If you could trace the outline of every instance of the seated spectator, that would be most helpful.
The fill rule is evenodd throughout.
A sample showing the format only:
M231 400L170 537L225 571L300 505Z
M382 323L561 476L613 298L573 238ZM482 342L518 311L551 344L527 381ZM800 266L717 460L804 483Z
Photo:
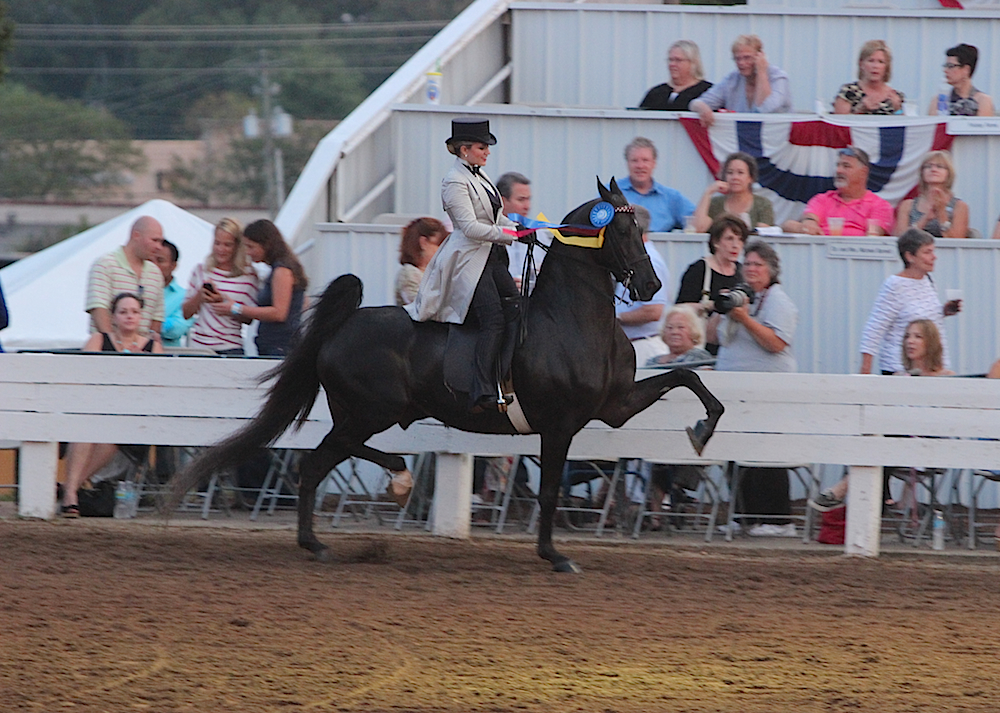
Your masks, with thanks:
M183 306L183 315L186 320L197 314L195 324L188 336L190 346L205 347L223 355L240 355L244 353L241 321L232 313L219 314L210 306L228 301L245 306L255 305L258 279L250 264L245 247L241 225L233 218L223 218L215 228L212 251L204 262L193 269Z
M650 358L669 351L660 337L660 323L668 301L667 294L669 279L668 268L657 250L648 239L650 216L649 212L641 206L634 206L635 217L641 231L645 249L650 258L655 274L661 283L661 287L650 300L642 302L631 302L627 288L618 283L616 287L615 312L625 334L629 339L635 352L636 365L644 365Z
M773 208L771 203L767 198L753 194L752 188L758 177L758 168L756 160L751 156L743 152L735 152L727 157L721 169L720 180L711 183L702 196L695 210L693 221L695 231L706 232L714 220L724 213L732 214L741 218L752 232L759 226L769 226L774 223Z
M897 208L894 235L898 236L912 227L926 231L935 237L964 238L968 237L969 209L967 204L954 196L951 189L955 179L954 165L948 151L932 151L925 156L920 167L919 192L916 198L903 200Z
M659 355L648 360L646 366L658 366L668 364L677 364L708 361L714 358L704 347L705 336L702 322L692 306L685 304L676 304L668 310L660 336L669 350L669 353Z
M89 352L150 353L163 353L162 344L139 332L142 319L143 300L133 293L120 293L113 299L110 310L112 327L109 333L99 332L92 334L82 349ZM77 493L82 484L110 462L120 448L113 444L72 443L68 446L66 458L66 480L60 514L68 518L77 518L80 514Z
M415 298L426 267L447 235L447 230L439 220L427 216L412 221L402 229L399 260L401 267L397 273L395 284L395 298L397 306L404 306L411 303Z
M942 305L930 276L936 261L934 238L929 233L911 227L897 241L898 250L905 267L901 272L886 278L875 301L861 338L862 365L859 373L872 374L873 359L878 354L883 375L890 375L904 370L902 359L902 344L906 328L913 320L928 319L934 322L943 338L943 318L956 314L961 310L961 300L953 300Z
M165 240L155 260L163 275L164 285L164 320L161 330L162 342L164 346L175 347L180 347L183 339L194 322L194 319L185 319L183 315L183 303L185 296L185 291L174 277L179 257L178 248L171 241Z
M947 98L948 114L955 116L994 116L995 112L992 98L973 86L971 78L977 65L978 52L977 47L963 43L946 50L946 60L943 66L945 80L953 89ZM937 115L939 98L935 97L932 101L928 110L928 115Z
M648 229L652 232L668 232L676 228L683 229L685 217L694 214L694 204L675 189L669 188L655 181L653 177L658 156L656 147L648 138L636 137L625 147L625 158L628 166L629 176L619 181L618 185L627 200L634 205L640 205L649 211L652 218Z
M913 320L907 327L902 345L902 359L904 371L898 373L902 375L921 376L950 376L956 373L944 367L944 356L941 335L936 325L933 321L925 319Z
M708 236L709 256L691 263L681 278L676 304L690 304L705 320L706 348L714 356L718 351L717 325L720 317L715 313L714 305L720 294L738 284L741 280L739 259L748 235L748 227L739 217L724 213L709 227Z
M833 102L833 110L835 114L865 114L884 115L901 114L905 98L903 94L887 84L891 77L892 54L883 40L870 40L863 45L860 53L858 65L858 81L843 84Z
M731 52L738 68L690 104L690 109L697 112L703 125L709 127L713 125L715 120L713 112L722 109L735 112L764 113L787 113L792 111L792 102L788 75L784 71L769 63L764 53L761 40L755 35L740 35L733 43Z
M929 376L948 376L955 373L945 368L941 334L933 320L921 319L910 322L907 327L900 355L905 368L896 375ZM844 507L849 484L849 476L844 476L840 481L808 501L809 506L818 511L825 512ZM884 468L883 495L885 504L891 506L896 504L889 494L888 483L888 468Z
M670 82L658 85L647 92L640 105L641 109L672 111L688 111L690 102L700 96L713 85L704 79L704 72L697 43L687 40L678 40L668 49L667 60Z
M866 152L854 146L839 149L834 178L835 189L815 196L807 204L801 221L789 220L782 225L784 232L817 235L837 235L854 236L891 234L894 224L893 208L890 204L867 188L867 184L870 168L870 161ZM831 218L839 223L839 227L831 233Z
M775 250L762 240L755 240L746 245L743 274L746 284L753 290L754 302L733 308L723 316L719 325L720 346L716 369L722 371L797 372L797 364L792 347L798 319L798 310L780 286L780 260ZM795 537L796 529L790 518L791 508L787 468L746 468L741 485L741 496L744 504L743 511L773 516L744 518L742 526L750 526L748 534L752 536Z

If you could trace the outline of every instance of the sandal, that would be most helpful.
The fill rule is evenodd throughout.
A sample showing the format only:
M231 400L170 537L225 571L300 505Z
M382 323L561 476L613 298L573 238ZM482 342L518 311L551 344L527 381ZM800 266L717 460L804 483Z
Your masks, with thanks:
M74 519L80 517L80 509L78 504L71 504L61 506L61 515L63 518Z

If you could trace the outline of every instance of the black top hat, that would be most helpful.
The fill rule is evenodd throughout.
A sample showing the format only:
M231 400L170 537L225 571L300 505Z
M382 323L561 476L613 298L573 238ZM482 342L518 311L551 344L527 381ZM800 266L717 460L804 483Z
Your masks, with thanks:
M482 143L489 145L495 145L497 141L496 137L489 132L489 120L481 120L474 118L457 118L452 120L452 136L446 140L446 144L462 141Z

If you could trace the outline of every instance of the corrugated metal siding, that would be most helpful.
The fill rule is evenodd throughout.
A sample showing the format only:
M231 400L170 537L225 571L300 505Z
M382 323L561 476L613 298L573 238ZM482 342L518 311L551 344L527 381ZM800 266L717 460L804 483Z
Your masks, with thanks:
M998 93L997 66L990 58L1000 36L1000 17L995 13L868 10L795 12L683 6L570 6L539 3L512 3L513 103L545 106L636 107L648 89L669 79L665 58L669 45L677 39L691 39L700 46L707 80L717 81L734 69L729 45L739 34L754 33L761 37L769 61L789 72L796 111L812 111L817 97L829 105L841 84L856 78L858 53L865 40L885 39L893 53L892 85L916 102L922 115L942 82L944 50L963 41L978 46L983 54L975 75L976 86L996 97Z
M831 258L827 248L831 243L881 247L895 254L895 240L862 238L840 239L800 236L771 239L782 259L782 284L799 309L800 321L794 344L801 372L852 373L859 367L858 343L873 301L884 278L902 268L897 256L884 260ZM953 368L960 374L984 373L1000 354L1000 304L995 276L1000 268L1000 240L940 240L937 248L938 258L934 280L943 299L945 289L960 288L964 293L964 313L946 321ZM300 253L316 293L335 277L348 271L357 275L365 282L365 305L391 304L398 263L399 227L347 224L321 224L317 238ZM654 234L651 238L670 269L670 294L675 296L680 279L687 266L706 254L706 235Z

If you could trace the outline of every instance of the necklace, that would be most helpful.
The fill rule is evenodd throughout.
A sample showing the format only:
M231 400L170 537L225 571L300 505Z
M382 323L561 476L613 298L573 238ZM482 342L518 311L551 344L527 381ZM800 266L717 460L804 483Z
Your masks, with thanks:
M120 336L117 330L114 335L114 340L119 352L129 353L133 351L137 351L139 346L139 340L137 336L132 339L131 343L126 343L124 339Z

